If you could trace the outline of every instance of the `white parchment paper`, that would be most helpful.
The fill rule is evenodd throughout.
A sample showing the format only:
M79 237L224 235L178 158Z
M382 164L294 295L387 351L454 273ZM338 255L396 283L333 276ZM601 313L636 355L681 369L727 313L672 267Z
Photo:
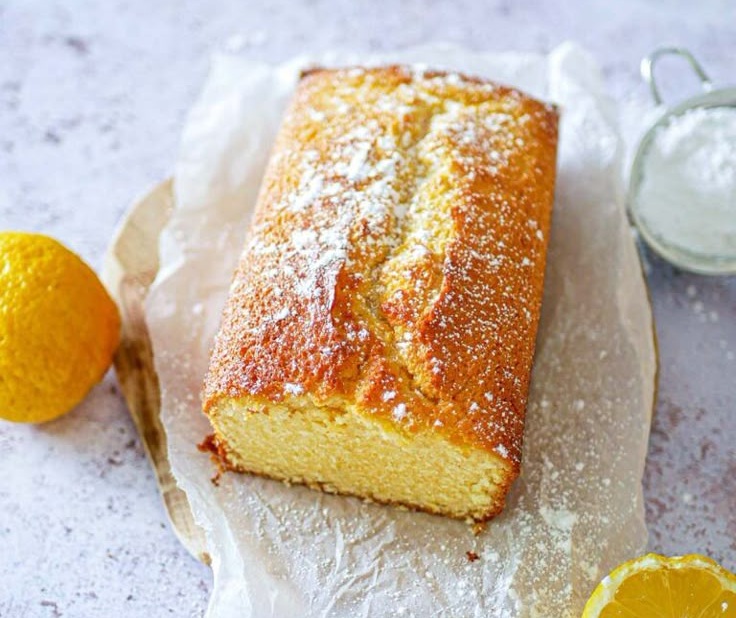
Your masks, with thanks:
M215 56L208 80L186 123L175 178L176 210L161 239L161 270L148 298L147 317L152 335L173 472L189 497L195 517L206 532L215 576L209 618L241 617L394 616L577 616L597 580L615 564L642 551L646 540L641 489L656 371L650 310L638 260L622 206L620 179L621 145L611 105L602 93L599 71L589 57L576 46L563 45L548 56L471 52L449 47L425 47L377 57L334 55L271 66L228 55ZM361 502L245 475L226 474L217 488L210 481L214 471L209 458L195 447L211 429L200 411L199 394L213 339L281 113L304 65L388 62L416 62L489 77L559 103L562 112L558 182L543 307L526 429L522 475L513 488L506 511L476 538L465 523ZM478 553L480 560L468 561L467 551Z

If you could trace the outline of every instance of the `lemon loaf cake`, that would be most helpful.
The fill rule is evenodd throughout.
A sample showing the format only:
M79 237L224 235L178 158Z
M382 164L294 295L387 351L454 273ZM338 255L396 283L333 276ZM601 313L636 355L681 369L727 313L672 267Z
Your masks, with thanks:
M542 293L546 251L554 190L557 129L557 110L510 88L457 74L400 66L306 71L281 126L262 185L250 232L223 314L203 392L203 408L215 430L210 442L229 468L322 489L475 521L485 521L501 511L510 485L519 472L525 411Z

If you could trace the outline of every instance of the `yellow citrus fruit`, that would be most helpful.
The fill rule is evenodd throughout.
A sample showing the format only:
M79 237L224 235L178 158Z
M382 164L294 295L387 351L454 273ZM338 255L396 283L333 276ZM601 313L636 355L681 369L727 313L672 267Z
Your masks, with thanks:
M93 271L76 255L56 241L44 235L19 232L0 232L0 417L15 422L43 422L57 417L73 408L102 377L110 364L119 340L120 322L117 307Z
M709 558L695 554L678 557L667 557L655 554L649 554L624 563L607 576L597 587L584 608L582 618L736 618L736 576Z

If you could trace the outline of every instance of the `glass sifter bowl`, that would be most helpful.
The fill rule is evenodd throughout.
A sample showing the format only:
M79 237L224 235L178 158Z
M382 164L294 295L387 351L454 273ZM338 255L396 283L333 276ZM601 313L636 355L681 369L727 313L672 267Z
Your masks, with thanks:
M736 242L714 243L705 250L702 242L689 245L681 239L677 239L663 231L666 225L658 226L651 216L646 214L646 194L642 191L647 175L647 166L654 151L655 142L661 134L695 110L697 114L712 114L712 118L725 112L715 110L725 110L729 114L733 113L736 122L736 87L713 89L711 81L701 66L689 51L679 48L668 47L658 49L642 60L641 69L642 77L649 86L654 101L658 106L663 103L654 72L657 61L666 55L676 55L686 60L701 82L703 93L687 99L676 105L666 107L662 116L646 132L640 143L632 165L627 200L627 206L631 220L648 246L666 260L684 270L709 275L736 274ZM736 204L730 202L730 211L725 214L729 230L736 225ZM706 236L711 233L712 219L706 227L702 221L694 222ZM703 193L703 201L693 207L707 208L707 196ZM736 159L731 170L736 178ZM717 146L715 132L711 146ZM701 147L705 152L707 144Z

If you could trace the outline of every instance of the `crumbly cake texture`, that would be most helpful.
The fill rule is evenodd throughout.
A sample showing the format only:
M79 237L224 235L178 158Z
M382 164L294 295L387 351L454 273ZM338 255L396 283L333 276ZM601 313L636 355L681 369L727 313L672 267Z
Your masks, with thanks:
M542 293L546 250L554 190L557 131L557 110L510 88L457 74L400 66L311 71L304 74L279 132L261 190L248 241L233 280L205 382L202 407L214 426L216 449L229 467L337 492L477 521L485 521L501 511L508 488L519 472L526 402Z

